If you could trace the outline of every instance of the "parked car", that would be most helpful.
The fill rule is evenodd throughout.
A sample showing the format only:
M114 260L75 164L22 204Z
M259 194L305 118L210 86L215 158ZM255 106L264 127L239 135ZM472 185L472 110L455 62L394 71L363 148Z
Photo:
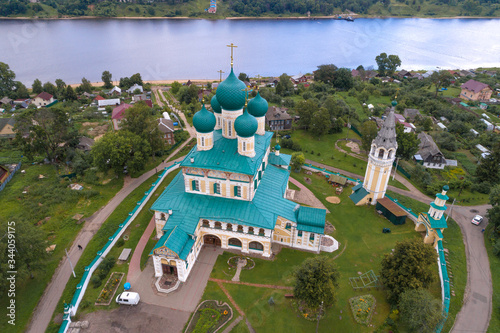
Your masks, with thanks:
M137 305L139 303L140 299L140 297L138 293L134 292L123 292L116 297L116 302L119 304L133 305Z
M471 223L475 225L479 225L483 220L483 217L479 215L477 215L472 219Z

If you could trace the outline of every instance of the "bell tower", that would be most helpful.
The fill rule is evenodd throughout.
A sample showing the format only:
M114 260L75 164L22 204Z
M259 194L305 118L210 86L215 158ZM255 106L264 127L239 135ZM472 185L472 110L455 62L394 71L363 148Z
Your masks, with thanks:
M372 205L376 204L377 200L383 198L386 192L390 176L398 145L397 146L395 126L394 111L397 102L393 100L391 109L375 139L372 141L371 148L368 158L368 163L363 184L363 188L368 192L368 200Z

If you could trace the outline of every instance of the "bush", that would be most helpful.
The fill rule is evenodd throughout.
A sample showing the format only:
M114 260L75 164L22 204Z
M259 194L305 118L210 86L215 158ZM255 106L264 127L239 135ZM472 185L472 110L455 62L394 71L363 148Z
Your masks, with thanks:
M95 275L90 279L90 282L94 289L96 289L102 284L102 280L99 276Z
M471 184L471 192L476 192L476 191L480 193L487 194L490 192L491 187L491 183L485 181L485 182Z
M121 238L116 242L116 247L119 248L123 246L125 241L123 240L125 239Z

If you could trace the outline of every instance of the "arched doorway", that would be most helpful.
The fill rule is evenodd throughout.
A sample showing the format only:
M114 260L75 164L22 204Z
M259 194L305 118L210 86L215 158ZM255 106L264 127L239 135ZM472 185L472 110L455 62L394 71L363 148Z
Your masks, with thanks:
M235 238L230 238L228 241L228 243L230 246L237 247L241 248L242 247L242 243L239 239Z
M207 234L209 235L205 235L203 239L203 243L206 245L210 245L221 246L221 242L220 238L214 235Z

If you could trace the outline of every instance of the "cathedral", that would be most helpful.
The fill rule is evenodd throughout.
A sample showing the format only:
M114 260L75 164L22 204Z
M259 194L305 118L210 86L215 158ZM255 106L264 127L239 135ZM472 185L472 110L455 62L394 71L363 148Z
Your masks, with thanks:
M248 88L234 74L231 60L231 71L228 77L220 83L211 103L212 113L203 106L192 118L197 135L197 143L180 164L181 170L153 205L158 242L150 254L153 258L155 276L159 278L166 274L176 275L179 281L186 281L204 244L269 257L273 254L273 243L316 252L324 251L333 252L339 245L331 236L324 235L326 210L302 206L285 198L288 183L291 155L281 154L278 143L271 152L272 132L265 132L265 116L268 109L268 102L258 94L247 102Z

